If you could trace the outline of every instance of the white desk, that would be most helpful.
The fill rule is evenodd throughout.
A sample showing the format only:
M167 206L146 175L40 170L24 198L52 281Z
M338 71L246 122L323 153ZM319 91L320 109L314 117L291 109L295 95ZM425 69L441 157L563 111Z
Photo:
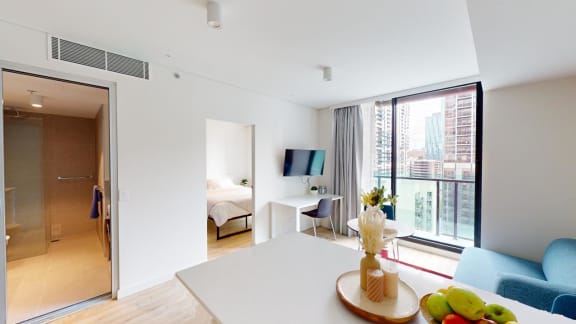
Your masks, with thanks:
M178 278L218 322L228 324L256 324L265 323L286 324L291 323L341 324L369 323L347 310L337 297L335 286L337 278L342 273L358 269L360 260L364 253L301 233L292 233L184 270L177 273ZM482 290L468 287L489 303L499 303L509 308L517 315L519 323L575 323L569 319L539 310ZM419 297L449 285L468 286L444 278L398 264L400 278L415 289ZM420 314L409 324L426 324L425 320Z
M320 199L325 198L331 198L335 201L342 200L343 196L328 194L322 195L305 195L288 197L270 202L270 216L271 214L270 228L271 238L275 238L282 234L293 232L299 232L301 227L301 212L307 209L312 208L317 206ZM338 213L341 215L341 203L335 203L334 213Z

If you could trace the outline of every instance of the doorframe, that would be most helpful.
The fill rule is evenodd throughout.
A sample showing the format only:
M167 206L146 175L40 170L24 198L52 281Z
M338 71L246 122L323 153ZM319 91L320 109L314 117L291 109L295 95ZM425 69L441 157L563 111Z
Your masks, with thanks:
M3 92L2 75L4 71L13 71L68 82L72 82L84 84L90 86L96 86L108 89L108 107L109 137L110 181L110 198L111 210L110 235L111 242L110 246L111 274L111 294L113 299L117 299L117 293L119 289L119 283L118 206L118 166L117 133L117 87L116 82L101 80L43 68L0 60L0 99L3 100ZM7 298L6 281L7 280L6 241L5 226L1 226L0 235L0 323L6 323ZM5 196L0 194L0 220L1 224L5 224ZM4 135L3 114L0 114L0 152L4 152ZM4 157L1 153L0 160L0 185L4 186Z

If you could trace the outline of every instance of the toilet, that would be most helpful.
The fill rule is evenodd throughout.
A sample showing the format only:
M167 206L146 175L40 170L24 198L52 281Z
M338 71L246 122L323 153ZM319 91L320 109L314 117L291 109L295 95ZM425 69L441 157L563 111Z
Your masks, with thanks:
M6 235L6 246L7 246L10 239L10 236L8 235Z

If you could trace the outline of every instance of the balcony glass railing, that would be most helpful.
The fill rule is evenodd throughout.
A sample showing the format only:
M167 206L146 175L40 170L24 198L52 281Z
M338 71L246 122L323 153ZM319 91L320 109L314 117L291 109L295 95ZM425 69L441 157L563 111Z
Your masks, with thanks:
M474 245L474 223L475 219L474 196L475 182L471 180L463 180L432 178L397 177L396 192L399 198L396 206L395 213L396 220L414 226L416 230L414 236L426 239L463 247ZM374 176L374 185L379 186L384 185L388 191L391 187L391 176L384 175L382 176Z

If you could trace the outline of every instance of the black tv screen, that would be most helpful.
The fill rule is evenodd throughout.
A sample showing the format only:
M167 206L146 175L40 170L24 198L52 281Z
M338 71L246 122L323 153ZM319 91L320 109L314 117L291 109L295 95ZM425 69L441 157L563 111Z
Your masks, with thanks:
M318 176L323 174L325 155L325 150L314 150L292 149L286 149L285 154L283 176Z

